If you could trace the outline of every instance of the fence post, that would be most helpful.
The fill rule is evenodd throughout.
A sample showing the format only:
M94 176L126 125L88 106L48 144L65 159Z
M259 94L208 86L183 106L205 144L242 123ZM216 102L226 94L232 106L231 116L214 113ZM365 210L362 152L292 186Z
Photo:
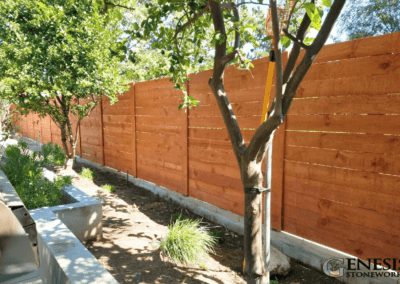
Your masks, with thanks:
M103 117L103 104L104 94L101 98L100 103L100 112L101 130L101 142L102 160L102 165L105 166L105 160L104 143L104 134Z
M185 178L186 192L186 196L190 196L189 185L189 145L188 141L189 137L189 109L184 113L186 114L183 120L183 125L185 136L185 138L183 144L183 148L185 152L185 156L183 158L182 170ZM187 95L189 96L190 89L189 80L186 84Z
M132 167L133 171L132 172L132 176L137 177L137 158L136 139L136 127L135 108L135 97L136 87L134 82L131 86L131 113L132 141L132 160Z

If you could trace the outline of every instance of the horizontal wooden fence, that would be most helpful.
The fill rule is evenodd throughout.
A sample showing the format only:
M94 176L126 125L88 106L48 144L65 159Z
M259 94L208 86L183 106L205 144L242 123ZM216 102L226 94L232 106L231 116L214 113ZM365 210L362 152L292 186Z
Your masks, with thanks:
M272 180L272 227L285 231L357 256L362 259L374 257L389 258L397 257L400 250L400 118L400 33L386 35L325 46L316 59L301 85L284 124L276 132L274 138ZM200 101L200 107L185 112L177 109L183 93L172 88L173 84L167 79L136 83L113 106L106 97L90 116L81 122L80 138L77 149L77 155L89 160L118 170L214 205L240 215L244 213L244 196L238 167L221 114L208 84L212 71L205 71L192 76L187 87L189 94ZM226 69L225 86L247 146L260 122L268 65L268 58L253 61L254 67L251 72L238 70L231 66ZM31 113L21 124L23 135L36 140L40 130L42 142L60 143L60 131L49 118L41 119ZM289 55L284 53L284 64Z

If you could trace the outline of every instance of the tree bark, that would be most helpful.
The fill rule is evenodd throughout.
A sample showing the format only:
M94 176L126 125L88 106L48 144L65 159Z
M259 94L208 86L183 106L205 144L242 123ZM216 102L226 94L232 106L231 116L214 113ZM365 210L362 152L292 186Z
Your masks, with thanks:
M67 137L66 124L64 123L60 125L61 135L61 139L65 156L67 160L69 157L69 152L67 142Z
M69 142L71 146L71 154L70 159L74 159L76 151L76 147L77 137L74 139L71 122L70 121L69 117L67 115L66 119L67 127L68 131L67 131Z

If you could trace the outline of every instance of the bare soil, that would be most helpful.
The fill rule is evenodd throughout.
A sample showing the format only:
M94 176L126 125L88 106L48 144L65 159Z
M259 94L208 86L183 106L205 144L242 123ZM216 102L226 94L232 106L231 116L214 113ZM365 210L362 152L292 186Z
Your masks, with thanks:
M76 164L73 170L56 170L57 174L73 176L73 185L103 203L103 238L98 241L93 241L86 244L88 249L114 277L120 283L161 283L170 284L175 283L246 283L242 272L243 254L243 237L221 226L203 218L176 205L161 199L147 190L126 182L125 178L110 172L104 171L80 164ZM175 264L157 250L157 243L166 233L172 217L179 213L183 217L202 220L204 226L208 226L213 233L220 234L219 244L215 248L215 254L205 261L206 267L191 265ZM279 278L273 276L270 280L278 280L271 283L294 284L327 284L340 282L314 269L293 260L291 262L292 270L288 276ZM93 181L77 176L81 171L83 165L95 171L96 177ZM116 189L112 194L100 188L105 184L115 185ZM139 271L140 275L140 282L136 282Z

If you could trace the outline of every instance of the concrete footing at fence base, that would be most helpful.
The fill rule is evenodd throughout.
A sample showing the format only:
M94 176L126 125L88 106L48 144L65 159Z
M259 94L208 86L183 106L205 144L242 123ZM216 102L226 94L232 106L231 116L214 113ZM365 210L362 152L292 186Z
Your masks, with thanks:
M323 273L324 263L333 258L346 261L346 259L357 259L357 257L311 241L282 231L271 230L271 244L277 248L286 255L318 270ZM242 235L244 234L243 217L199 200L177 193L166 188L144 180L128 175L128 180L137 186L144 188L166 200L172 201L189 210L214 222L224 226L228 229ZM391 270L370 270L361 266L359 270L344 271L343 276L335 278L343 283L360 284L400 284L400 277L392 276L398 272ZM112 172L125 177L127 174L105 166L103 166L79 157L75 157L76 162L89 165L102 170ZM367 277L368 272L370 276L372 272L377 273L385 272L390 273L391 277Z

